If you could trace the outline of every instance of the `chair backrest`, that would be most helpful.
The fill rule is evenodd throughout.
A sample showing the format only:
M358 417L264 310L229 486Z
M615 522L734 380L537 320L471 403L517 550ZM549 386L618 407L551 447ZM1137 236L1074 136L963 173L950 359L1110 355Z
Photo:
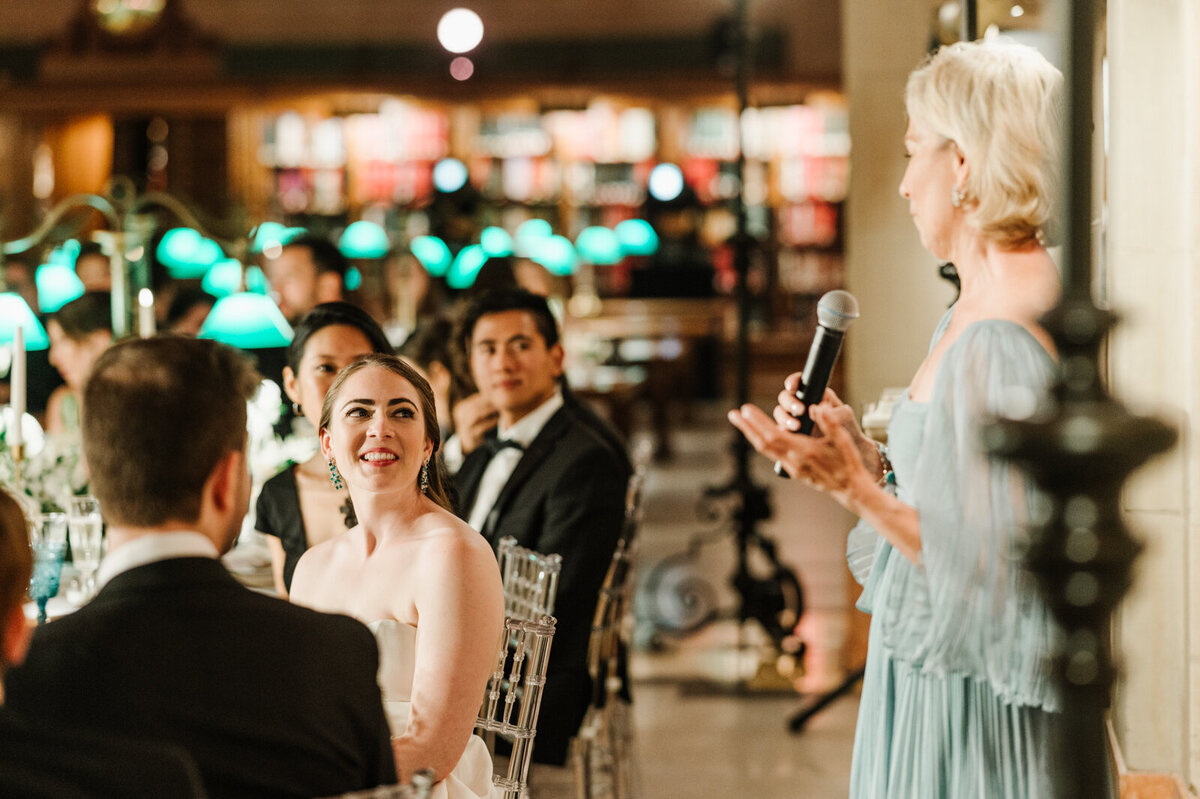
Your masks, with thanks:
M430 799L435 782L432 770L424 769L414 773L411 783L383 786L342 794L336 799Z
M545 614L536 621L507 617L497 648L496 665L488 681L485 696L474 728L483 733L500 735L513 743L506 775L494 775L493 784L503 790L504 799L517 799L526 786L551 645L557 620Z
M557 554L546 555L518 545L514 537L505 537L500 540L497 549L505 599L505 615L518 619L538 621L542 616L553 616L554 605L563 558Z

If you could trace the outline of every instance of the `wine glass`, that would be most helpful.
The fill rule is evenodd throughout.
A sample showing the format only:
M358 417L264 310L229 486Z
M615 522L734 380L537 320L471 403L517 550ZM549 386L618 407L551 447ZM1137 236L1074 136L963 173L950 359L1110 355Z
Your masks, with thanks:
M35 517L31 529L31 545L34 557L34 562L30 585L30 597L36 601L38 609L38 625L47 622L46 607L49 599L58 593L66 547L67 535L67 515L63 513L47 513Z
M68 522L73 564L78 573L77 579L79 583L83 601L90 599L94 589L94 576L102 556L103 524L98 501L92 496L71 497L68 508Z

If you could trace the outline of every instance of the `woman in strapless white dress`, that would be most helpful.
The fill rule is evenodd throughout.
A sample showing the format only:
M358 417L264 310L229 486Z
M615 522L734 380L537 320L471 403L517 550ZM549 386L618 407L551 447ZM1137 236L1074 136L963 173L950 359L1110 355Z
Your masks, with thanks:
M417 769L432 768L437 781L435 799L470 799L492 795L492 762L483 741L472 733L503 625L503 590L495 555L483 537L450 512L436 453L441 440L429 384L405 362L391 356L371 355L344 368L326 395L320 429L321 447L334 475L347 484L359 522L358 526L307 551L296 566L290 599L318 610L345 613L364 621L375 633L380 649L379 681L389 720L398 776L405 783Z

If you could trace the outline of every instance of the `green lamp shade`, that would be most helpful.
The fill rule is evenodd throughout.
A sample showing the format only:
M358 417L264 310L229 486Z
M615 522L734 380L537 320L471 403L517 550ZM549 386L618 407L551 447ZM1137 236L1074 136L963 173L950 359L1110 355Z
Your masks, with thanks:
M159 261L164 265L171 276L177 279L196 279L203 278L212 266L225 257L219 245L210 239L205 238L198 232L189 228L175 228L166 232L159 243L157 254Z
M46 350L49 346L49 340L46 331L30 307L21 296L13 292L2 292L0 296L0 344L11 344L15 337L15 332L18 327L23 329L26 350Z
M383 228L377 224L366 220L360 220L349 225L345 230L339 240L338 246L342 254L348 258L383 258L389 253L391 246L387 235Z
M280 223L272 221L268 221L260 224L255 230L249 249L250 253L260 253L271 247L282 247L295 238L306 233L306 229L302 227L287 227Z
M624 255L649 256L657 252L659 244L658 236L651 225L647 221L640 219L628 219L617 224L614 229Z
M443 240L434 236L417 236L410 242L410 250L431 276L436 277L442 277L446 274L452 263L452 258L450 250Z
M344 286L347 291L356 291L362 286L362 275L360 270L356 267L350 267L347 271L344 277Z
M85 290L84 285L70 265L60 262L54 262L40 265L35 274L35 283L37 288L39 309L43 313L53 313L67 303L83 295Z
M542 265L552 274L562 276L573 274L576 270L578 265L578 259L575 249L569 240L559 235L552 235L541 242L537 250L532 256L532 260Z
M79 241L74 239L70 239L53 249L50 255L47 259L47 264L64 264L73 269L81 250L81 245Z
M261 349L287 346L293 338L293 331L273 301L265 295L246 292L239 292L220 298L210 312L200 330L199 337L211 339L242 349Z
M471 245L464 248L456 257L446 275L446 283L450 288L463 289L470 287L474 282L483 265L487 260L487 256L483 249L480 245Z
M218 299L239 292L243 279L243 269L241 263L235 259L225 259L211 266L202 281L202 289ZM251 266L245 269L245 288L247 292L266 295L267 291L267 280L258 266Z
M519 225L516 231L515 252L522 257L532 257L542 243L552 235L552 227L548 221L538 218L527 220Z
M580 257L594 264L615 264L621 260L622 254L620 243L616 234L613 230L600 226L590 226L581 231L575 242L576 249Z
M480 243L486 255L490 257L504 257L511 256L514 251L514 241L507 231L502 228L494 226L488 226L481 232Z

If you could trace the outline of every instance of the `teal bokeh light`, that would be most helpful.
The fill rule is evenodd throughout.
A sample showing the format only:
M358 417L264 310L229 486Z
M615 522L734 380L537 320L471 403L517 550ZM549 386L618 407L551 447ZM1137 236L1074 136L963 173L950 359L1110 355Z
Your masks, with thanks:
M265 295L245 292L240 292L220 298L210 312L200 330L199 337L216 340L241 349L259 349L288 346L293 338L293 331L274 302Z
M480 245L471 245L464 248L455 258L446 276L446 282L449 287L456 289L465 289L472 285L482 267L487 260L487 256L483 249Z
M83 295L85 288L72 266L67 263L51 261L38 267L35 274L35 283L37 288L39 310L43 313L53 313L69 302Z
M443 240L435 236L417 236L410 242L410 250L431 276L436 277L445 276L450 267L453 259L450 250Z
M339 240L338 245L342 254L348 258L383 258L390 252L391 244L386 232L382 227L375 223L367 220L359 220L349 225L345 230Z
M0 344L11 344L15 337L15 331L19 327L24 330L25 350L46 350L49 346L49 340L46 331L30 307L21 296L13 292L2 292L0 296Z
M158 245L157 255L160 262L164 265L171 276L177 279L196 279L203 278L210 268L225 257L219 245L210 239L205 238L198 232L189 228L175 228L166 232Z
M241 263L235 259L225 259L212 266L202 280L202 288L214 297L221 298L239 292L243 278L243 268ZM246 267L244 275L246 292L267 295L267 281L261 269L256 266Z
M516 254L522 257L531 258L538 250L543 242L553 234L552 226L547 220L537 218L527 220L519 225L516 231L515 250Z
M344 277L344 286L347 291L356 291L362 286L362 275L360 270L356 267L350 267L347 271Z
M272 248L280 248L299 236L304 235L307 231L302 227L287 227L280 223L272 221L268 221L260 224L255 230L249 249L249 253L260 253Z
M647 221L640 219L628 219L617 224L614 229L624 255L649 256L657 252L659 244L659 239L653 228Z
M552 274L562 276L573 274L578 269L578 259L576 251L569 240L559 235L552 235L542 241L537 250L532 256L532 260L542 265Z
M512 236L502 228L494 226L488 226L482 231L480 237L480 244L487 256L492 257L505 257L513 255L514 249L514 242Z
M575 248L581 258L594 264L614 264L620 261L623 255L619 240L615 232L608 228L600 226L590 226L581 231L575 242Z

